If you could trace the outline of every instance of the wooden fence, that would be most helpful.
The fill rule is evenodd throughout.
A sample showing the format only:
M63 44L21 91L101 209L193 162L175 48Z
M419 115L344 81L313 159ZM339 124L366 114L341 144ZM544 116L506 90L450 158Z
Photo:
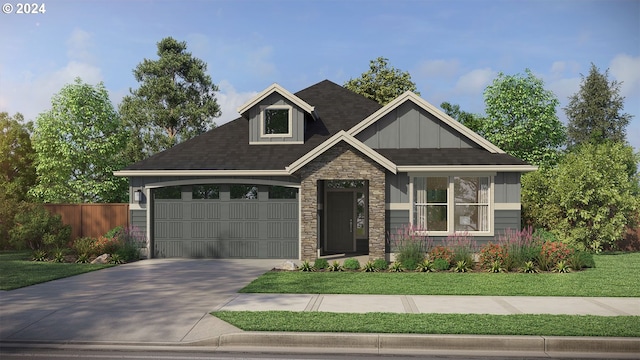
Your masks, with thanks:
M63 223L71 226L72 230L71 238L74 239L81 237L98 237L105 234L110 230L118 226L129 226L129 204L119 204L110 203L108 204L45 204L45 208L52 213L61 215Z

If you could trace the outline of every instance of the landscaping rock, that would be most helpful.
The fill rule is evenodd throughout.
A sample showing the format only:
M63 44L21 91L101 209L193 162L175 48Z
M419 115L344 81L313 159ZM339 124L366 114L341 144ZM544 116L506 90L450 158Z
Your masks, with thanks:
M108 264L110 260L111 256L108 254L102 254L92 261L91 260L91 264Z
M293 270L297 270L298 266L293 262L291 261L287 261L282 264L275 267L274 269L277 270L288 270L292 271Z

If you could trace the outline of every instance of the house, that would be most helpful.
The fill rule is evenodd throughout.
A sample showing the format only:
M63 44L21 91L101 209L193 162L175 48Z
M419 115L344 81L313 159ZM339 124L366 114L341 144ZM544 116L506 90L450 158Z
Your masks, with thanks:
M130 179L130 222L145 230L151 257L279 258L312 260L324 255L355 252L368 253L371 259L384 258L388 248L385 237L399 227L411 223L428 236L443 238L455 232L467 231L480 243L491 240L506 229L519 229L521 220L520 175L537 168L506 153L413 93L407 92L383 107L326 79L294 94L275 83L238 109L242 117L114 173Z

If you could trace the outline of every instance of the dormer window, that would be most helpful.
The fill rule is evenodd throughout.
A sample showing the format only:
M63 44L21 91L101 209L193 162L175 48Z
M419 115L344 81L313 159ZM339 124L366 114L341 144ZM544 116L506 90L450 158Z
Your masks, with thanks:
M261 137L292 137L292 107L287 105L273 105L264 109L262 113L261 130Z

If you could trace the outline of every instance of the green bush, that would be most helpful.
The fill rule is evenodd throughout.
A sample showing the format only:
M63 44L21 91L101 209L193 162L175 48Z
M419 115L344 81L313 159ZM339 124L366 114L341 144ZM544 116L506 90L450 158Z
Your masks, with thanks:
M336 260L334 260L329 267L329 271L336 272L342 271L344 270L341 264Z
M427 259L424 260L424 261L417 265L416 270L418 272L431 272L435 271L434 265L432 261Z
M354 258L348 258L350 259L346 259L343 264L343 268L347 270L359 270L360 268L360 264L358 260Z
M83 237L75 240L72 245L72 248L78 256L82 255L86 255L88 257L93 256L91 255L95 255L96 246L95 248L96 239L89 237Z
M71 227L63 224L60 215L53 215L48 212L42 204L33 204L23 203L15 218L15 226L9 231L10 241L14 248L19 249L29 248L33 250L42 249L52 249L66 247L69 241L71 233Z
M444 271L449 270L451 265L450 262L442 258L435 258L437 259L433 260L433 268L438 271Z
M446 245L452 252L453 256L450 262L455 264L461 261L467 264L473 264L474 256L477 247L475 242L472 236L471 236L466 232L459 233L457 232L452 235L448 236L445 241Z
M319 270L325 269L329 267L329 264L327 260L323 258L317 258L314 263L314 267Z
M373 262L371 261L367 261L363 266L362 270L365 272L374 272L378 271L375 267Z
M381 259L376 259L373 263L374 268L378 271L382 271L387 270L389 265L388 262L384 259L379 258Z
M413 271L425 258L425 251L423 247L422 237L416 235L419 230L410 226L405 226L397 230L397 233L391 237L396 253L396 262L400 262L405 269Z
M118 255L124 262L129 262L136 261L140 259L140 249L136 245L129 242L124 242L116 251L114 255Z
M122 226L117 226L108 231L104 236L104 237L109 238L114 238L118 236L124 231L124 227Z
M595 262L592 253L587 251L576 251L568 257L568 261L571 268L575 270L581 270L585 268L595 268Z

